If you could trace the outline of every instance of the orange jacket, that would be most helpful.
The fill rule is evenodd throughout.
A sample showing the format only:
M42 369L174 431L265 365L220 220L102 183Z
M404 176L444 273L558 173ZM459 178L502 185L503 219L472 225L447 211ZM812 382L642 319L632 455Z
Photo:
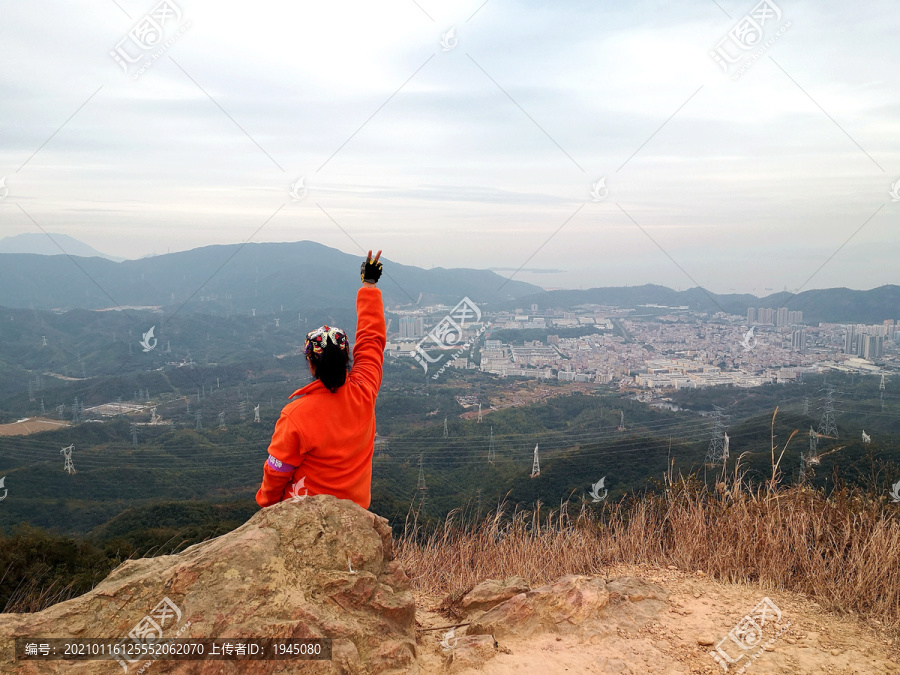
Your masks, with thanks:
M256 496L257 503L264 507L289 499L319 494L328 494L353 501L367 509L371 501L371 482L375 429L375 401L381 384L386 332L381 291L375 287L364 286L357 292L357 326L352 365L345 384L332 394L318 379L291 394L291 398L300 397L285 406L276 424L269 449L269 456L264 466L262 484Z

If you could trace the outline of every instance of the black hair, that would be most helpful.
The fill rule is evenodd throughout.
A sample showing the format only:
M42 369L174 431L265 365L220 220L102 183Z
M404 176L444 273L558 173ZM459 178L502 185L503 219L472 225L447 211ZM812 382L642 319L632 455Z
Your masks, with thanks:
M333 394L345 383L349 365L349 353L337 346L329 338L321 354L311 353L308 358L315 367L315 378L320 380Z

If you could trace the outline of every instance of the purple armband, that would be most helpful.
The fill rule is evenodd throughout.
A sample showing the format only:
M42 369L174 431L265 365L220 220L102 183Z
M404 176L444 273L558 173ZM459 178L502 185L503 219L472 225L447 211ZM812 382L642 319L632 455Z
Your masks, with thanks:
M292 473L296 467L292 465L288 464L277 459L271 455L269 455L266 463L269 467L278 472Z

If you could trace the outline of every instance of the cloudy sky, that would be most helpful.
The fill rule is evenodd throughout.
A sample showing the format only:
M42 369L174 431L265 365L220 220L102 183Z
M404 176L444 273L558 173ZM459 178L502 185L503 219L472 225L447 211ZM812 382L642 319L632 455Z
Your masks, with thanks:
M0 25L0 161L0 237L28 232L64 232L109 254L132 258L220 243L311 239L348 252L381 247L389 260L422 266L495 268L550 289L657 283L684 289L698 284L720 293L845 286L862 289L898 282L900 201L889 194L900 178L900 11L889 0L757 3L734 0L663 2L488 0L409 0L249 3L176 0L167 6L141 0L7 2Z

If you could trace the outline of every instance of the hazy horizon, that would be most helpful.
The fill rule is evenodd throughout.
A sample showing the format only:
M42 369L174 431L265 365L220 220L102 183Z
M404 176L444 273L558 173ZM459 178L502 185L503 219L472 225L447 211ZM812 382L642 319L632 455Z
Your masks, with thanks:
M516 280L530 283L541 288L546 291L563 290L588 290L602 287L594 286L587 286L579 288L545 286L538 283L542 276L556 272L558 270L550 270L521 268L516 275ZM194 249L186 249L182 251L168 251L147 254L138 258L114 259L104 255L113 262L124 262L145 259L164 255L184 252ZM791 289L764 288L753 292L747 292L741 293L755 296L761 299L780 292L786 292ZM65 242L59 240L56 233L47 233L53 238L51 244L56 251L36 253L40 255L63 255L59 248L60 243L65 249ZM466 268L470 269L483 269L497 273L501 276L508 277L510 272L515 272L514 268ZM882 284L866 288L850 286L844 287L856 291L867 291L884 286L898 284ZM695 286L671 286L664 284L656 284L679 292L689 290ZM322 244L311 240L297 240L278 242L249 242L253 243L282 244L301 243L305 241ZM637 287L645 285L651 285L651 281L645 283L612 285L606 287ZM331 247L349 255L356 255L356 251L350 250L346 247ZM389 256L384 256L385 260L404 265L416 266L403 260L391 260ZM242 245L244 242L223 242L218 244L209 244L209 246L223 245L228 246ZM726 295L736 291L719 292L711 291L720 295ZM0 253L19 253L25 251L0 251ZM66 250L66 254L78 255ZM96 253L106 254L105 250ZM531 280L524 277L530 277L538 281ZM8 238L2 238L1 243Z

